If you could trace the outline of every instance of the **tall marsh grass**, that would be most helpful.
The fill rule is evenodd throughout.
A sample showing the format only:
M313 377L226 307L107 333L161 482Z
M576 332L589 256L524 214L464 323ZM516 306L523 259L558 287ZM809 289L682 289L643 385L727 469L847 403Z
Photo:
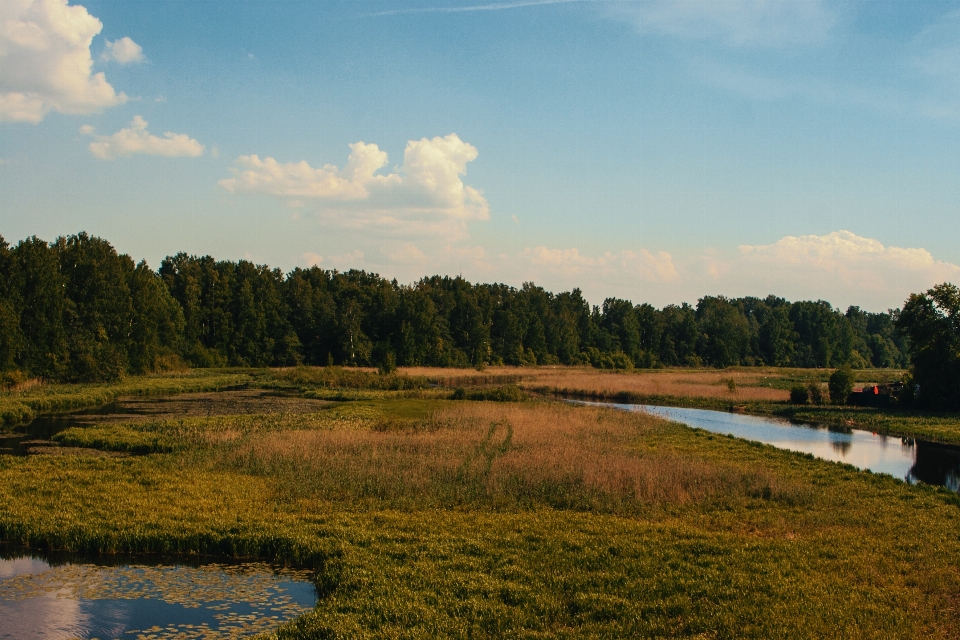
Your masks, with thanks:
M634 513L650 505L679 504L778 493L778 481L767 473L689 456L668 449L646 450L639 444L661 424L653 418L585 407L577 408L547 404L458 403L423 420L378 419L367 429L279 430L255 433L234 441L217 453L219 465L226 469L274 479L287 500L309 499L364 507L419 508L446 508L468 506L502 509L547 507L585 511Z
M606 373L589 370L545 370L525 375L522 385L526 388L571 396L582 396L600 398L635 397L659 397L698 398L737 402L783 402L789 399L789 391L768 386L767 375L750 371L728 370L702 370L687 372L663 371L620 373Z

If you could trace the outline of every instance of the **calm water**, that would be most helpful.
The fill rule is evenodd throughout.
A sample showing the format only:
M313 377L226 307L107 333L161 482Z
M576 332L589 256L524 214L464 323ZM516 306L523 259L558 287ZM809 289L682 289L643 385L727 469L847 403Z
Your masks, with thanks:
M0 431L0 454L27 455L30 448L37 446L48 446L53 444L50 440L55 434L70 427L79 426L84 426L96 423L98 416L109 415L136 415L136 411L120 407L118 403L114 402L96 408L74 411L58 414L50 414L38 416L28 423L6 431Z
M734 413L698 409L629 404L582 402L590 405L611 406L622 410L645 412L708 431L760 442L793 451L808 453L822 459L850 464L860 468L891 475L909 482L921 481L928 484L944 486L954 491L960 491L960 447L924 441L875 434L864 430L792 423L785 420Z
M244 637L270 630L312 608L317 600L308 572L276 569L264 564L215 564L193 565L102 564L76 559L64 561L6 553L0 560L0 638L33 639L106 638L229 638Z
M0 425L0 454L28 455L33 448L55 446L51 439L56 434L70 427L81 427L101 423L104 416L109 416L113 422L127 419L132 420L146 416L156 416L164 411L163 406L156 403L166 400L189 397L195 394L171 394L170 396L156 397L146 396L126 397L98 407L40 415L25 424L5 429ZM248 385L234 385L218 390L217 393L244 391L249 389ZM281 391L262 392L270 396L281 396L290 395ZM198 400L196 404L201 405L204 400Z

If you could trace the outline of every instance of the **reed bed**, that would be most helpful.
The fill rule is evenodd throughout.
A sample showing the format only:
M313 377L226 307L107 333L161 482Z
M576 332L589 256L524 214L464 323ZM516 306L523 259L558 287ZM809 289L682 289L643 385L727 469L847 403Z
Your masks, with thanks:
M443 369L423 367L406 368L401 371L408 375L426 378L444 387L493 386L515 384L532 389L572 394L590 394L596 397L609 397L625 393L641 396L665 396L707 398L748 402L753 401L782 402L789 399L789 384L780 379L807 378L819 372L765 368L737 368L721 370L708 369L605 371L587 367L548 367L523 368L511 367L491 367L481 373L466 369Z
M736 402L764 401L771 402L783 402L789 399L789 391L760 385L767 384L770 376L737 370L702 371L685 372L665 371L619 373L608 373L584 370L545 370L525 375L522 386L533 389L548 389L559 394L589 394L598 397L610 397L626 393L638 396L664 396L720 399Z
M773 476L758 470L685 456L671 450L645 451L637 445L661 424L655 418L586 407L576 408L547 404L457 403L422 420L383 418L373 421L368 429L272 430L235 441L219 456L223 468L276 479L288 500L313 499L368 508L446 508L468 506L507 509L543 507L617 513L635 513L650 505L679 504L762 495L781 497L787 496Z
M193 416L91 426L68 434L103 449L146 446L150 455L104 458L72 456L0 457L0 540L44 548L107 552L219 554L298 564L313 568L320 601L315 610L277 631L276 638L727 637L898 637L955 638L960 636L960 511L956 494L693 429L648 416L553 402L472 402L393 398L335 404L317 412ZM272 372L255 372L254 381L271 383ZM720 376L713 386L731 391Z

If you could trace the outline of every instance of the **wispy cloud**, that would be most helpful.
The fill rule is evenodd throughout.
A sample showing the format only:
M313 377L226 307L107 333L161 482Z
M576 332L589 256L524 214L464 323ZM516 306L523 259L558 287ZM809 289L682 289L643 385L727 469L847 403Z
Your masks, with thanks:
M826 105L849 107L864 107L875 111L899 113L910 107L910 98L896 87L885 87L877 88L858 85L854 82L841 83L820 78L814 75L769 75L709 59L699 58L690 63L691 74L706 84L731 92L752 100L767 102L773 102L800 98Z
M411 14L432 13L452 13L486 11L495 11L515 9L537 6L579 3L594 3L601 2L605 0L521 0L516 2L505 2L453 7L422 7L381 11L362 15L365 17L372 17Z
M642 33L658 33L696 40L718 40L734 46L755 45L780 47L786 45L807 43L824 39L837 21L834 11L822 0L645 0L641 2L617 2L604 5L608 17L631 23Z

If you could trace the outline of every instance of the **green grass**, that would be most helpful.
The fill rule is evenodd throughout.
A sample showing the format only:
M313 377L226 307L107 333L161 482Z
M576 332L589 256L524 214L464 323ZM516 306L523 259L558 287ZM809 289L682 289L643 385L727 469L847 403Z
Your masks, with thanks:
M179 449L180 443L165 434L154 433L126 425L112 425L108 426L74 427L53 435L52 440L62 446L90 448L100 450L141 454L169 452Z
M0 540L37 547L106 553L147 552L258 558L313 568L320 598L316 610L278 629L275 638L471 638L754 637L947 638L960 636L960 501L955 494L757 444L687 428L648 416L551 402L453 402L439 399L383 397L335 405L318 413L195 417L72 429L59 436L64 444L150 454L124 458L0 456Z
M249 383L251 379L250 373L242 370L194 370L186 373L166 374L132 377L121 382L89 384L46 384L23 391L0 391L0 424L13 425L29 421L41 413L59 412L97 406L109 403L122 395L154 395L217 390L225 387Z

